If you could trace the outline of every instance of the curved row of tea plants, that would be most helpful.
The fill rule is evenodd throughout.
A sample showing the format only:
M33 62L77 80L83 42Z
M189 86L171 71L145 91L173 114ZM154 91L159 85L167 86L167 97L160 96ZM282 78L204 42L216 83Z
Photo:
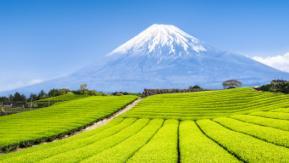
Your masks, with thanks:
M278 119L283 120L289 120L289 112L282 112L272 111L268 112L270 111L264 112L265 111L260 111L258 112L254 112L249 115L251 115L265 117Z
M198 120L197 123L204 133L210 138L220 145L225 149L234 155L242 161L247 162L289 162L289 149L283 146L280 146L263 140L242 132L234 131L215 122L210 120ZM278 138L274 141L278 142ZM255 131L258 132L258 129Z
M231 129L231 130L246 134L263 140L271 143L289 148L289 132L277 129L271 127L263 126L258 125L249 123L248 122L244 122L237 120L229 118L217 118L213 120L216 122L217 122L224 127Z
M277 93L263 92L257 91L251 88L241 88L235 89L213 91L209 91L190 93L164 94L150 96L144 99L133 109L129 112L122 116L124 117L147 118L155 118L178 119L201 119L212 118L222 116L227 116L238 113L249 113L254 111L265 110L270 110L289 107L289 95Z
M4 116L0 117L0 149L4 151L8 151L13 149L19 146L27 146L44 141L51 140L73 132L78 130L92 123L108 116L112 114L125 106L130 103L138 97L130 95L128 96L94 96L66 102L53 105L49 107L31 111L24 112L16 114Z
M257 117L254 123L241 121L234 119L239 116L233 116L234 118L215 118L211 120L207 119L194 121L188 120L181 121L173 119L166 120L160 119L117 118L108 124L100 128L78 134L66 139L59 140L51 143L43 144L19 151L3 155L0 155L0 162L74 162L178 162L176 161L184 162L289 162L288 131L283 130L276 128L272 125L268 124L257 125L255 122L261 119ZM289 121L285 120L281 121L277 119L269 119L274 124L286 125ZM268 119L260 117L262 119Z
M249 115L234 115L230 117L238 120L255 124L263 126L271 127L287 131L289 131L289 121L285 120L268 118L264 117L255 116Z
M81 133L68 138L6 154L0 155L0 162L72 162L186 162L289 162L289 113L288 108L289 104L288 95L276 94L265 92L259 92L249 88L244 88L219 91L213 91L193 93L166 94L150 96L146 98L135 107L120 118L115 119L103 127ZM80 115L78 120L91 114L91 111L86 114ZM79 106L92 104L92 101L88 101ZM99 109L93 116L100 114L103 110ZM107 106L112 106L111 102L105 101L101 102L106 102ZM57 104L54 106L62 106L62 104Z

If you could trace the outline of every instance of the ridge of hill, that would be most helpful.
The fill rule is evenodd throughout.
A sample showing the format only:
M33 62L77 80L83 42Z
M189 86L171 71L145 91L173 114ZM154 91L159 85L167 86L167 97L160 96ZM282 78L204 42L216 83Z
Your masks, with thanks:
M124 114L123 117L138 118L144 118L187 119L198 119L213 118L223 116L229 116L233 114L243 113L241 114L249 113L254 111L271 110L281 108L289 108L289 95L286 94L258 91L252 88L237 88L235 89L220 90L210 91L206 91L191 93L163 94L155 95L145 98L137 105L130 111Z

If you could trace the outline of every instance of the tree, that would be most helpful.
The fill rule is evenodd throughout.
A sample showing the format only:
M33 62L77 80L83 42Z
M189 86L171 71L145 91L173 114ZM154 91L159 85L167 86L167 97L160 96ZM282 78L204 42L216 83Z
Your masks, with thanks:
M272 80L270 84L263 85L256 89L264 91L278 92L287 93L288 95L289 91L289 81L283 80Z
M31 102L32 101L38 100L38 96L35 94L30 94L30 96L28 100L29 101Z
M59 95L59 93L57 89L51 89L48 93L49 98L50 97L54 97Z
M9 102L13 102L14 97L11 93L8 98L9 100Z
M68 93L72 91L71 90L66 88L63 88L58 90L59 91L59 95L63 95Z
M189 89L189 91L199 91L203 90L200 86L196 85L192 86L190 86Z
M47 95L45 91L43 90L41 90L38 95L38 99L44 98L48 96Z
M24 96L22 93L22 95L18 92L17 92L14 94L13 101L18 102L25 102L26 100L25 94Z
M80 85L80 91L88 90L87 89L87 84L84 83Z
M9 98L4 96L2 97L0 97L0 103L2 103L9 102Z
M80 85L80 94L85 95L89 94L88 93L88 91L87 84L84 83Z
M240 81L236 80L232 79L234 80L227 80L223 82L223 85L224 89L227 89L241 87L242 85L242 83Z
M272 80L271 85L271 91L276 92L278 92L289 93L289 82L285 80Z

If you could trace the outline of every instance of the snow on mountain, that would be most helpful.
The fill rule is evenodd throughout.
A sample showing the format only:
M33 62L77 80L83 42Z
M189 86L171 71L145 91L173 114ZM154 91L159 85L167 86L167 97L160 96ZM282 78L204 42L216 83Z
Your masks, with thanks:
M114 50L108 55L125 54L137 55L146 54L162 54L182 56L183 55L188 55L193 52L198 53L206 51L205 47L201 43L198 39L188 34L177 27L172 25L154 24L136 36Z
M121 91L140 92L145 88L185 88L196 84L208 88L221 88L223 80L234 79L240 80L246 86L252 86L264 84L274 79L289 79L289 74L275 69L241 55L220 51L204 45L196 38L190 35L178 28L172 25L164 25L156 24L151 26L136 36L117 48L107 55L97 63L86 67L68 76L17 90L23 92L28 93L38 91L42 89L47 90L53 88L66 88L77 89L81 83L87 83L89 87L101 91L111 92L114 91Z

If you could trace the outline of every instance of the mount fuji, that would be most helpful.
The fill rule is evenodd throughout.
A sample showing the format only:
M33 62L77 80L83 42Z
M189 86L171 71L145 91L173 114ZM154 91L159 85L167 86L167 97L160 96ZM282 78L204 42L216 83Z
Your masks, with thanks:
M183 31L176 26L170 25L155 24L151 26L114 50L105 56L101 63L90 65L68 76L16 90L23 92L34 92L42 89L47 90L53 88L69 88L73 89L78 88L81 83L87 83L90 88L108 92L117 91L141 92L145 88L185 88L194 85L199 85L208 88L220 88L223 81L230 79L236 79L241 81L245 86L253 86L263 84L275 79L289 79L289 74L272 68L241 55L221 51L204 44L198 39Z

